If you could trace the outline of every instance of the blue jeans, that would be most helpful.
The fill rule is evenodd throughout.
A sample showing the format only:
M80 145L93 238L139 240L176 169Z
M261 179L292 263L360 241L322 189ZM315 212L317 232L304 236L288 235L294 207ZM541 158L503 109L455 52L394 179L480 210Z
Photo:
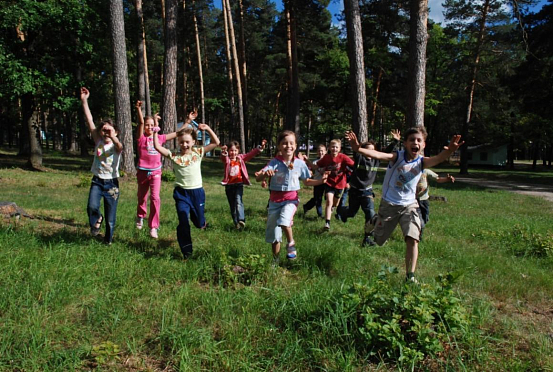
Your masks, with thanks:
M179 224L177 227L177 239L182 253L185 258L188 258L192 253L192 242L189 218L197 228L206 228L206 222L204 213L205 203L205 193L203 188L191 189L184 189L179 187L175 187L173 195L179 220Z
M116 214L119 196L119 186L118 179L101 179L95 176L92 179L89 195L87 210L89 220L89 224L92 229L99 219L103 217L100 211L101 198L104 198L104 208L106 231L104 239L105 243L111 243L113 239L113 234L116 222Z
M324 194L325 188L324 184L320 185L314 186L313 191L313 197L306 203L305 203L303 207L304 213L310 210L314 207L316 207L316 210L319 217L323 216L322 206L322 202Z
M349 217L354 217L360 208L362 209L365 215L365 221L366 223L372 219L376 214L374 207L374 192L370 189L360 190L353 188L349 188L349 206L338 206L338 214L340 215L343 222L346 222Z
M229 184L225 186L225 190L229 205L233 221L235 225L240 221L245 222L245 218L243 200L243 190L244 188L242 182L237 184Z

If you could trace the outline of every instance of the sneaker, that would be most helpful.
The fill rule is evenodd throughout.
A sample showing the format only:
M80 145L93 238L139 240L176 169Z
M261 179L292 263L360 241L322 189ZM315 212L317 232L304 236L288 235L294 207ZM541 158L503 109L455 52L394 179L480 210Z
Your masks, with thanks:
M292 243L287 245L287 257L289 260L293 260L297 258L297 252L295 246L295 242Z
M150 230L150 236L155 239L158 239L158 230L157 228L153 228L151 229Z
M362 245L363 247L370 246L375 246L376 244L373 239L369 236L365 236L363 240Z
M245 226L245 222L243 221L239 221L237 225L236 224L236 228L240 231L244 230Z
M325 222L324 229L325 231L329 231L330 229L330 224L329 222Z
M143 228L143 218L139 217L136 217L136 228L140 230Z
M408 283L419 284L418 280L415 277L413 273L410 273L409 275L408 273L405 279L406 283Z

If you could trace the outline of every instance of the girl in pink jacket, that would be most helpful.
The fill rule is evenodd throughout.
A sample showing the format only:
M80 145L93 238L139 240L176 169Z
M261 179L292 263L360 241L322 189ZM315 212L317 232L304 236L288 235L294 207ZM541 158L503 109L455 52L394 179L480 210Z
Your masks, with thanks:
M244 207L242 199L243 193L243 185L251 185L245 163L262 152L267 142L266 140L262 140L262 144L246 154L240 154L240 144L236 141L232 141L227 145L221 147L222 150L220 158L225 165L225 171L224 178L221 184L225 186L225 190L234 224L238 230L243 230L245 226L245 220Z

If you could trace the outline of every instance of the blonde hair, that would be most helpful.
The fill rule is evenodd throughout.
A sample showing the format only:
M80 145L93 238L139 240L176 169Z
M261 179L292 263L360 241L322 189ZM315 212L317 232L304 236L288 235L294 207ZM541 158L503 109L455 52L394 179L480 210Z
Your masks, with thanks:
M330 146L333 146L331 145L336 144L341 147L341 140L339 139L334 139L330 141Z

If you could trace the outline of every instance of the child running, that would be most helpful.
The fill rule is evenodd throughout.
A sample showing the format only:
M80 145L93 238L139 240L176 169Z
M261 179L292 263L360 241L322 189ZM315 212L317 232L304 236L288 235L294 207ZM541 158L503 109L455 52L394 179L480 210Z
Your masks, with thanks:
M244 229L245 225L245 218L243 200L243 191L244 185L251 185L245 163L261 153L264 149L267 142L264 138L261 145L246 154L240 154L240 144L236 141L231 141L228 146L222 146L220 159L225 165L224 180L220 183L225 186L225 191L228 201L234 225L240 231Z
M347 183L347 166L351 167L354 165L354 161L346 155L340 152L341 148L341 142L339 139L335 139L330 142L329 151L323 158L319 160L317 164L321 171L329 172L329 175L325 183L325 190L324 190L326 198L325 213L325 221L324 230L326 231L330 230L330 221L334 206L337 206Z
M429 220L429 216L430 212L429 209L430 205L429 200L429 187L428 178L429 176L436 180L436 182L441 183L455 182L455 178L449 174L444 177L440 176L431 170L429 169L424 169L424 170L417 185L416 193L417 197L417 201L419 205L419 211L421 219L421 230L420 239L421 241L424 229Z
M323 217L322 208L322 201L324 194L325 187L324 184L314 186L313 191L313 196L308 202L303 205L304 217L308 211L315 207L317 212L318 217ZM307 156L304 156L303 159L307 164L313 173L313 179L318 180L322 179L322 173L320 173L317 164L326 154L327 152L326 146L323 144L318 145L318 159L312 162L309 160Z
M107 219L104 242L109 245L112 243L116 219L116 214L119 197L119 182L118 184L120 156L123 149L122 143L118 140L117 136L119 131L109 118L101 121L98 127L95 126L91 112L88 104L88 100L90 93L87 88L82 87L80 96L87 124L95 144L94 159L91 169L93 176L89 193L87 209L91 234L96 237L99 234L104 217L100 211L101 198L104 198L104 212Z
M414 275L418 257L418 244L420 240L421 224L416 197L416 187L424 169L434 166L448 159L450 155L460 147L463 143L460 135L454 135L446 148L436 156L426 158L421 155L425 149L426 131L422 126L407 130L404 137L404 144L405 150L397 151L392 154L361 148L354 132L347 131L346 136L352 145L353 151L378 160L388 160L388 165L383 185L382 198L378 213L374 222L374 237L377 245L383 245L392 233L398 223L400 224L406 244L405 264L406 268L406 281L417 282Z
M136 105L138 121L138 125L136 134L137 142L137 150L139 158L137 169L137 177L138 189L137 196L138 200L136 216L136 229L143 229L143 221L147 214L147 200L148 192L150 192L150 213L148 219L148 225L151 237L157 240L160 221L160 195L162 168L161 155L155 148L153 140L154 128L158 126L158 115L143 117L141 101L137 101ZM167 135L162 134L158 136L158 140L161 146L167 141L176 138L176 133L172 133Z
M269 184L270 195L266 233L266 242L272 244L274 263L278 264L283 229L287 240L287 259L292 260L297 259L297 252L292 230L292 222L299 203L298 192L300 188L299 179L303 180L304 185L315 186L323 183L327 177L326 173L320 181L311 179L308 167L304 161L294 156L297 145L295 132L285 131L278 135L277 142L280 153L267 164L261 171L257 172L256 179L260 183L267 177L271 177Z
M189 128L185 128L176 133L177 143L181 151L175 154L160 145L157 132L159 128L154 128L154 146L157 151L172 161L175 175L175 186L173 196L176 206L179 222L177 229L177 237L180 249L185 260L189 258L192 254L193 250L189 218L197 228L203 229L207 227L204 214L205 200L205 194L202 183L201 167L201 162L204 155L219 145L219 140L217 136L207 124L199 124L199 130L204 130L208 132L213 141L209 145L202 147L195 147L197 137L195 129Z

